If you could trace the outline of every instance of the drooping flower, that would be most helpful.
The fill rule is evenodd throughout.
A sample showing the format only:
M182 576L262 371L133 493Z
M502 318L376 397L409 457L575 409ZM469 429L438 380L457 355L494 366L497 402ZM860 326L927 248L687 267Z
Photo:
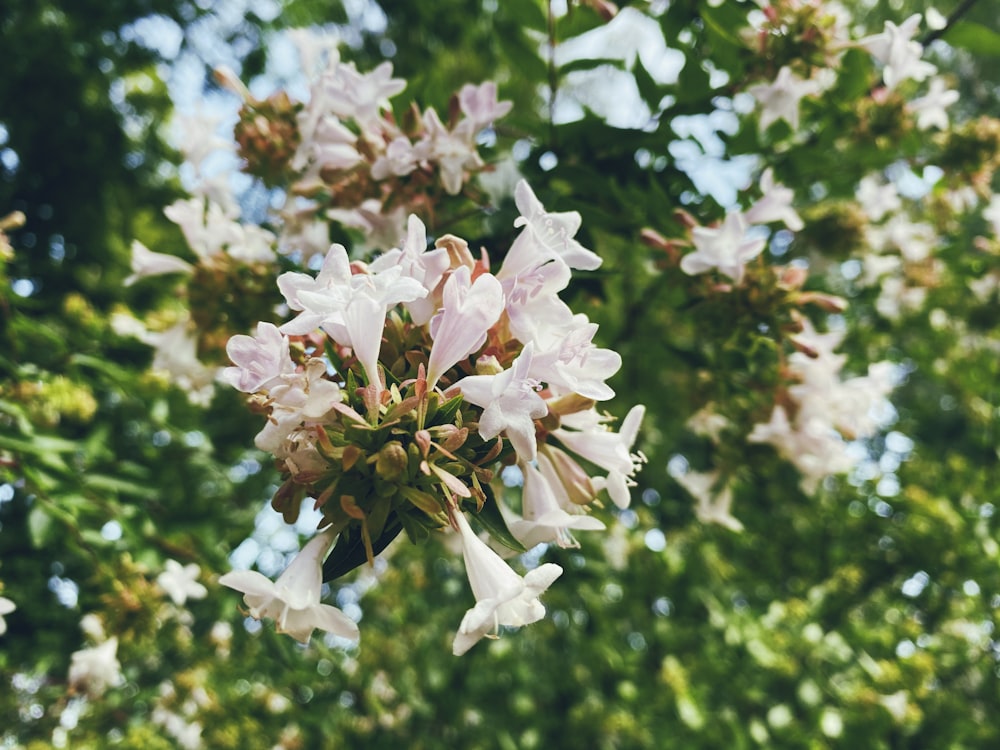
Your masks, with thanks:
M195 563L183 565L172 559L168 559L165 563L165 570L157 576L157 584L173 601L178 606L184 605L187 599L203 599L207 594L207 588L196 580L200 573L200 567Z
M562 572L562 567L552 563L544 563L521 577L495 552L474 533L461 512L455 512L454 517L463 545L463 555L469 582L476 599L476 605L467 611L460 625L453 644L453 654L462 655L483 637L496 632L500 626L519 627L538 621L545 615L545 609L538 598Z
M113 637L95 647L78 650L72 654L68 678L71 687L85 692L92 698L100 697L110 687L116 686L122 681L121 666L116 656L118 644L117 637Z
M632 478L645 459L641 453L631 454L645 410L644 405L636 405L626 414L617 433L610 431L605 424L607 420L594 410L563 416L562 421L564 426L552 431L553 436L574 453L608 472L607 476L601 482L616 505L621 508L626 508L630 502L629 487L635 484Z
M561 547L579 547L572 534L571 530L602 530L607 527L599 519L582 512L582 507L576 506L576 512L571 513L565 507L570 502L560 503L555 493L563 488L557 483L554 487L537 467L526 461L519 461L518 465L524 478L524 486L522 496L522 518L509 523L510 532L528 549L541 543L554 542ZM539 462L544 458L540 453Z
M314 629L318 628L350 640L356 640L359 636L357 625L340 610L333 606L321 603L322 565L336 537L336 531L332 528L313 537L300 551L275 582L256 571L230 571L219 578L221 584L242 592L250 615L256 619L273 618L277 632L286 633L302 643L308 643Z
M504 432L520 458L524 460L534 460L537 448L534 420L544 417L548 411L546 403L537 392L538 381L529 377L533 348L529 343L508 369L493 375L479 375L469 376L457 382L453 388L460 390L464 399L484 409L479 421L479 433L485 440L489 440Z

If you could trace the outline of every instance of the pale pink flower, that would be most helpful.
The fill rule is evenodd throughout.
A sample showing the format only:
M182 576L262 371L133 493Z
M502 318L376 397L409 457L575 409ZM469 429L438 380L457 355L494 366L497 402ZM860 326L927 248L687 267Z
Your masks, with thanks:
M536 622L544 617L545 609L538 597L562 574L562 567L551 563L542 564L521 577L506 562L474 533L461 512L456 512L453 516L461 537L466 570L476 603L464 616L453 643L453 654L462 655L484 636L497 633L500 626L519 627Z
M462 266L453 272L444 285L441 309L430 322L430 332L434 340L429 357L427 375L428 388L433 388L441 376L450 368L479 350L486 341L488 331L499 318L504 308L504 297L500 282L490 274L482 274L473 283L469 268Z
M533 351L530 342L512 363L509 369L493 375L474 375L461 379L452 387L461 392L464 399L484 409L479 422L479 434L487 441L502 433L509 439L519 458L530 461L535 459L537 447L534 420L544 417L548 412L548 407L537 391L540 386L538 381L529 377Z
M553 542L564 548L579 546L570 530L602 530L607 527L600 520L582 512L582 506L576 506L576 512L570 512L566 509L572 505L567 499L560 503L556 494L562 490L561 484L552 485L537 467L526 461L519 461L518 465L524 478L522 497L522 518L509 523L510 532L528 549L542 543ZM540 464L543 457L539 454Z
M278 633L286 633L302 643L308 643L314 630L318 628L347 639L357 640L359 636L357 625L340 610L330 605L321 603L322 565L336 538L337 532L331 528L314 536L300 551L275 582L256 571L232 571L220 577L219 583L244 593L244 600L251 616L257 619L272 618Z
M509 101L497 101L497 84L491 81L487 81L477 86L470 83L465 84L459 91L459 102L462 113L474 123L474 130L478 130L507 114L513 108L513 103Z
M563 212L547 212L526 181L520 179L515 189L515 201L521 215L513 224L517 227L523 226L524 230L515 240L496 276L502 280L530 271L554 258L574 269L593 270L601 265L602 259L591 251L585 248L574 238L582 223L581 215L577 211Z
M220 377L236 389L246 393L253 393L266 390L280 383L283 376L294 374L295 366L290 357L288 338L282 334L276 326L268 322L259 322L255 337L239 334L232 336L227 343L226 350L230 359L237 366L224 368Z

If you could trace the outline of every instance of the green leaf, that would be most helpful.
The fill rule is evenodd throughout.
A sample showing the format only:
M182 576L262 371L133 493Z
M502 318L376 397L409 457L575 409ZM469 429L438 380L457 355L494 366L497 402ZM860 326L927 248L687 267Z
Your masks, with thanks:
M944 34L943 39L953 46L962 48L975 55L1000 56L1000 33L974 22L968 21L959 21Z
M366 562L367 557L359 527L352 526L340 534L336 544L323 566L323 581L331 581L343 576ZM392 541L396 538L403 529L403 523L396 512L392 511L388 515L381 533L372 543L373 554L377 556Z
M463 500L463 505L470 513L473 520L478 522L494 539L513 550L519 552L525 552L526 548L511 534L501 512L493 491L489 485L482 485L486 499L481 510L477 513L475 500Z
M29 512L27 522L29 534L32 544L36 549L44 546L50 539L53 527L53 520L50 514L42 507L36 503Z
M624 70L624 63L621 59L611 58L587 58L570 61L559 67L559 75L563 76L576 71L582 71L593 70L605 66L610 66L620 70Z

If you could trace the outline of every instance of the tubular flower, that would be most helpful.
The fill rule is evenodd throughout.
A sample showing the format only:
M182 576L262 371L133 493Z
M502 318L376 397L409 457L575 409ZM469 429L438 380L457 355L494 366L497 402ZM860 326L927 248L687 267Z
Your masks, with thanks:
M358 640L359 634L356 624L339 609L320 602L322 579L322 564L337 535L332 529L314 536L292 561L275 582L255 571L232 571L219 578L221 584L244 593L244 600L251 616L257 619L268 617L274 619L277 632L286 633L302 643L308 643L314 629L318 628L350 640Z
M455 655L463 654L483 637L496 632L500 626L518 627L536 622L544 616L546 610L538 598L563 571L560 566L550 563L543 564L527 573L524 577L519 575L495 552L474 533L461 512L455 512L454 518L462 539L463 555L470 584L476 599L476 605L465 613L454 641L453 650Z

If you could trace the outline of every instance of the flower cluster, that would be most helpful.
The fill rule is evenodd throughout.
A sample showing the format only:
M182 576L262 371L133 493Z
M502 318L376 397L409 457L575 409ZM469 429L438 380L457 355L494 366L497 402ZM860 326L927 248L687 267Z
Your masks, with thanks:
M408 212L429 214L442 197L459 195L469 177L485 168L476 138L496 120L511 111L511 102L498 102L496 83L466 84L452 98L451 116L445 122L434 108L410 111L398 123L389 107L389 100L404 91L405 80L393 77L392 64L385 62L368 72L360 72L353 63L343 61L329 39L304 30L292 32L311 91L307 102L295 102L282 90L263 101L256 99L229 71L219 71L219 79L242 96L244 102L235 134L246 170L270 183L282 185L296 198L284 210L285 227L280 244L298 249L307 257L327 251L327 224L330 219L362 233L375 247L389 247L402 234Z
M751 442L769 443L801 472L803 489L810 494L816 491L820 481L828 475L848 472L858 460L851 455L848 441L870 437L883 425L890 410L886 398L896 385L896 366L887 361L871 364L866 375L842 379L841 373L846 357L834 353L844 336L837 332L818 334L806 320L802 332L794 338L800 350L789 357L788 376L793 383L781 394L768 422L756 425L747 439Z
M593 344L597 326L560 299L574 269L596 269L602 260L575 240L580 214L548 212L523 180L515 190L520 231L495 275L485 249L477 259L463 239L446 234L428 250L424 224L412 215L404 242L368 263L351 262L344 246L332 245L316 277L293 271L278 277L278 287L294 317L280 326L262 321L255 336L235 335L227 348L234 365L224 371L224 380L244 393L267 420L255 443L276 456L285 479L272 503L290 523L296 520L302 500L310 497L322 514L324 531L311 541L275 584L255 572L230 572L221 581L245 593L251 615L273 617L279 629L305 642L317 627L351 639L357 629L334 608L320 603L320 585L373 558L402 531L415 543L448 526L459 532L476 605L462 622L454 649L459 654L500 625L518 626L535 621L545 613L537 597L562 571L557 565L545 564L522 577L472 531L462 512L469 512L497 543L518 551L542 543L575 546L572 531L604 528L589 512L604 489L615 504L624 508L642 456L632 451L644 409L634 406L615 433L597 404L615 396L606 382L622 365L619 354ZM523 498L508 508L491 486L500 469L516 465L524 479Z

